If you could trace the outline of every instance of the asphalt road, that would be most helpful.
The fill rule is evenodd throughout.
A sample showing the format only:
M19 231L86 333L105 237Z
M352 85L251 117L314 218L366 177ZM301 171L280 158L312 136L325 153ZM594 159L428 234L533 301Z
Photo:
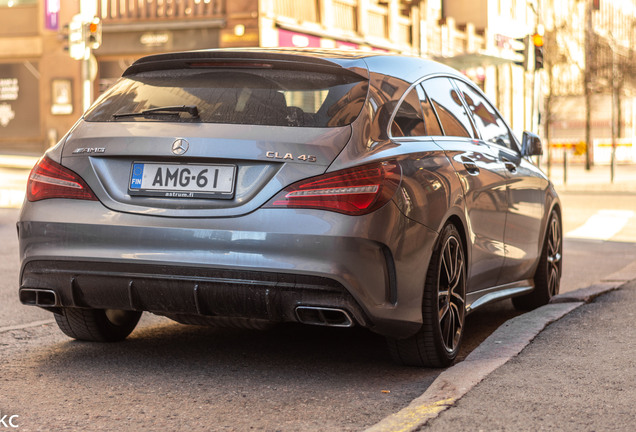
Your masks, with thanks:
M165 319L148 315L127 341L116 344L90 344L68 340L52 323L52 315L36 308L22 307L17 300L18 253L15 226L18 209L0 209L0 399L0 414L20 415L20 430L131 430L237 430L288 431L309 430L332 431L360 430L399 410L424 391L439 373L435 370L398 367L391 363L381 338L360 329L332 329L297 326L282 326L263 332L191 327L175 324ZM575 231L604 210L635 211L636 200L617 196L586 196L573 194L562 196L565 209L564 232L575 232L576 236L565 240L563 291L571 290L588 285L636 260L636 219L632 217L610 238L592 238L584 231ZM500 325L517 313L508 300L468 316L465 344L460 360ZM49 324L28 325L42 320Z
M88 424L91 430L277 430L289 431L308 430L334 431L359 430L400 409L422 393L437 376L437 370L400 367L391 363L382 338L360 329L335 329L300 326L281 326L265 332L183 326L147 313L137 330L124 343L103 345L71 341L59 332L48 312L20 305L17 299L18 256L15 223L18 210L0 210L0 238L3 244L0 294L0 412L20 414L22 430L84 430ZM517 312L508 304L489 306L491 315L482 310L470 316L462 358L494 329ZM30 323L44 320L49 324L24 327Z

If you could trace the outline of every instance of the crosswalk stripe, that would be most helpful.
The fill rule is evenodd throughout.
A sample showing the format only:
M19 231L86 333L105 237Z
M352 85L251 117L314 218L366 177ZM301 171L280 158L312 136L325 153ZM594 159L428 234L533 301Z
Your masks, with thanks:
M565 237L583 239L608 240L622 230L629 221L636 214L632 211L624 210L600 210L592 216L581 226L567 233Z

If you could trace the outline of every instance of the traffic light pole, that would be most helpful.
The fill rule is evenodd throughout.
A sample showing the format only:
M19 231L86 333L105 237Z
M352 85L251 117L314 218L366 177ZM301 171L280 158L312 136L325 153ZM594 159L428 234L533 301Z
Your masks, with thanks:
M90 61L91 57L91 45L85 45L84 52L84 56L81 60L81 73L83 96L83 112L85 112L90 106L93 100L93 91L92 74ZM87 36L85 23L90 23L97 14L97 0L80 0L80 15L81 15L84 28L84 42L86 43Z
M92 103L93 99L93 87L91 77L90 52L90 48L86 47L86 53L85 58L81 60L81 74L83 94L83 113L89 108Z

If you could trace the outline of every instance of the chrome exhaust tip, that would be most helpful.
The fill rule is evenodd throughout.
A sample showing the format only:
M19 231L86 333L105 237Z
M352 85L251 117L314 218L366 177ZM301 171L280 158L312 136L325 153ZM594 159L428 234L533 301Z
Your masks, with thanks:
M53 307L60 306L59 300L57 295L55 291L46 289L21 288L19 292L19 298L22 304L27 305L31 305L43 307Z
M355 323L348 313L348 312L342 309L325 307L303 306L298 306L295 310L296 316L299 322L304 324L337 327L352 327Z

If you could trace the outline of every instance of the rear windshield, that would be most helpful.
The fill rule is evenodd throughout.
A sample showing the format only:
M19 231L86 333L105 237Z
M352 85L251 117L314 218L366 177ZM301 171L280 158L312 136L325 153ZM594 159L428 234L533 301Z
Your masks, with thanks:
M90 122L133 121L173 121L302 127L337 127L349 124L358 116L366 99L368 84L366 80L349 75L274 69L185 69L145 72L123 78L104 94L86 114L85 120ZM181 105L197 106L199 117L194 118L186 113L178 116L172 115L119 116L128 113L138 113L150 109Z

